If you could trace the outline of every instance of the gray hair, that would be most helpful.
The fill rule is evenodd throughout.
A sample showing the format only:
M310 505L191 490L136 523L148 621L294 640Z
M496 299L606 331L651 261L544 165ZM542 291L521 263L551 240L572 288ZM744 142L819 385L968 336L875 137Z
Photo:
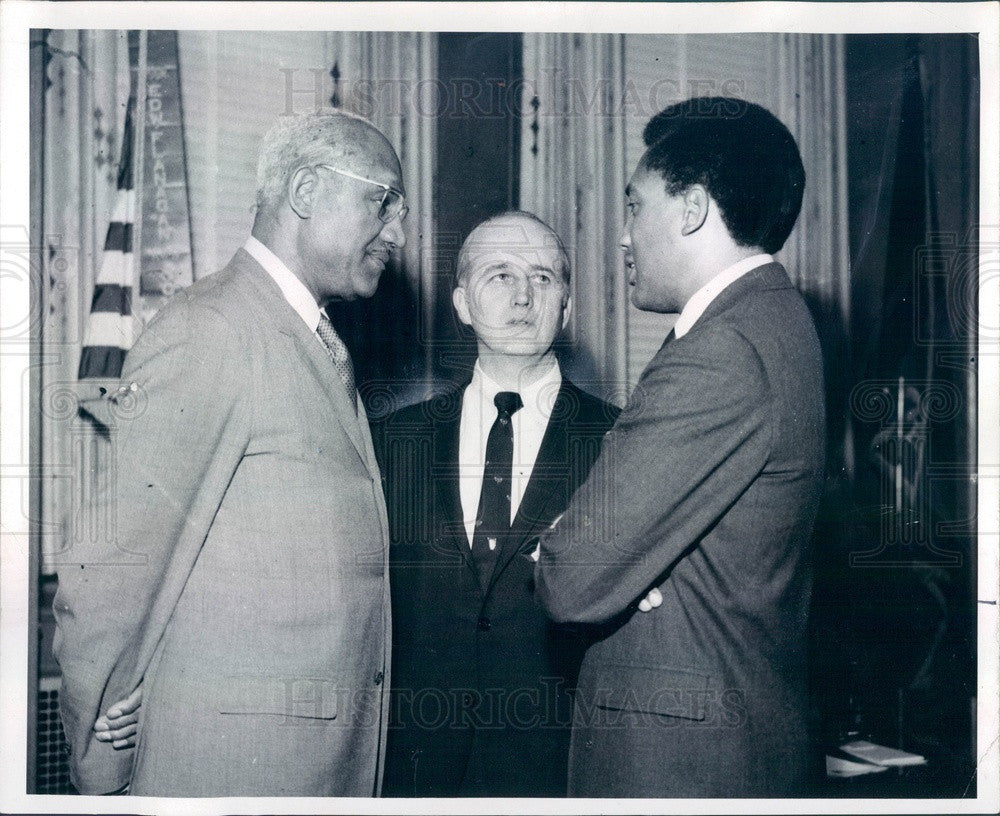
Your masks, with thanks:
M259 210L275 205L282 200L289 179L296 169L305 165L335 162L340 159L361 154L365 150L344 137L347 126L353 122L364 124L374 129L374 125L365 118L349 112L340 110L279 117L263 138L259 148L257 168L257 206Z
M456 265L455 283L456 287L463 286L471 271L469 267L470 261L469 256L472 246L469 242L469 237L479 228L504 218L516 217L533 222L550 231L554 237L559 259L559 271L566 286L570 284L571 265L568 253L558 233L548 224L536 215L528 211L520 210L508 210L501 213L490 216L478 223L470 232L460 249Z

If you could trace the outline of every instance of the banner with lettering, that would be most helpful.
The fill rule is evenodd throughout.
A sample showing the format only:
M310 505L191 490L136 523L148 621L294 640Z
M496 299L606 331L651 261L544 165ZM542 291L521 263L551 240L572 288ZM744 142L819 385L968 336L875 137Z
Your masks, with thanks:
M145 109L142 183L141 190L140 265L140 295L144 325L166 298L193 282L193 264L177 41L177 31L149 31L145 78Z
M176 31L128 31L129 90L114 204L96 277L79 366L79 406L84 413L107 425L107 398L113 395L127 352L152 316L174 292L193 283L193 264Z

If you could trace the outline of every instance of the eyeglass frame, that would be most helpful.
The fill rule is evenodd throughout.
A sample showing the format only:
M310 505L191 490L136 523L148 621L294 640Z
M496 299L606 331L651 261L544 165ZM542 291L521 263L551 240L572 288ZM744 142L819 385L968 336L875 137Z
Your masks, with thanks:
M340 175L377 186L383 189L383 196L379 206L379 212L381 212L390 193L397 195L400 201L399 211L388 218L378 215L380 221L387 224L398 218L402 221L408 213L409 209L405 202L405 194L400 190L391 186L335 167L331 165L321 163L314 166L326 168Z

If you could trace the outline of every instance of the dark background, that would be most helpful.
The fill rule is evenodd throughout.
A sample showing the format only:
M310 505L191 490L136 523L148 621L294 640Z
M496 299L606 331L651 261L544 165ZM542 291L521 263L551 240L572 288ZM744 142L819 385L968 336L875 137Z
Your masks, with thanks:
M931 764L901 781L897 776L844 781L841 789L860 795L968 796L975 793L976 602L975 379L975 276L967 273L976 265L979 106L977 42L971 35L885 35L846 37L851 314L847 359L827 360L832 433L839 415L849 423L853 444L849 452L831 440L827 496L817 522L811 673L817 740L823 746L853 734L926 755ZM891 410L900 376L913 390L906 400L907 419L922 404L924 421L907 422L908 441L899 446L882 431L886 424L857 406L864 383L885 383ZM914 488L898 513L887 480L887 471L901 456ZM937 410L928 405L931 392L946 395Z

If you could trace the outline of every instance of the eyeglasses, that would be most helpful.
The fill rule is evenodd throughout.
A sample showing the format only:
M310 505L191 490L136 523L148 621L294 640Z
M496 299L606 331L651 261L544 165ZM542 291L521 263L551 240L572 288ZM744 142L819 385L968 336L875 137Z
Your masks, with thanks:
M380 187L384 192L379 206L378 217L383 223L389 223L398 217L402 221L408 213L408 207L405 203L405 197L403 192L389 185L324 164L320 164L316 167L323 167L343 176Z

